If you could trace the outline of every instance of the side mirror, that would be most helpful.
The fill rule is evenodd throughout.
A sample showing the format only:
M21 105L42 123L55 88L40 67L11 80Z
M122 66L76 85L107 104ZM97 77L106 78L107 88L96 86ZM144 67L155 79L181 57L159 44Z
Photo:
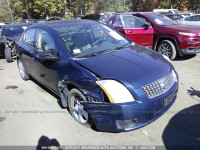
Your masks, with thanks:
M151 23L147 22L149 23L147 23L148 27L151 27Z
M142 26L144 29L145 30L147 30L150 26L151 28L151 24L149 22L147 23Z
M38 56L39 61L40 60L44 60L43 61L45 60L52 61L58 61L59 59L59 57L54 55L51 51L47 51L47 52L40 53Z

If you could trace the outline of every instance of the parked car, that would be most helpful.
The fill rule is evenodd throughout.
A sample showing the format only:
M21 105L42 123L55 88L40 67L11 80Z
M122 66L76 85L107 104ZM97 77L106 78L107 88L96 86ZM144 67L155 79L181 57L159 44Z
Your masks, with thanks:
M63 19L61 17L57 16L53 16L49 18L48 17L47 21L59 20Z
M117 14L113 16L108 20L107 25L116 30L120 32L130 39L136 43L146 47L152 48L153 46L153 38L154 30L150 24L149 24L143 19L136 17L131 14L121 13L123 14Z
M186 17L193 16L195 14L188 12L183 12L179 15L183 15L181 16Z
M68 106L71 114L74 119L81 124L87 126L95 126L98 130L105 131L111 131L116 132L133 130L148 124L158 118L170 108L174 102L176 98L178 87L178 76L172 64L160 54L136 44L105 25L95 21L83 20L66 21L35 25L28 27L21 37L16 43L17 58L17 62L20 74L23 80L28 80L30 76L36 79L61 97L61 102L64 108Z
M182 19L182 23L188 25L196 26L200 26L200 14L195 15L191 16L190 16Z
M39 22L35 19L24 19L20 21L21 25L22 23L27 24L37 24Z
M7 62L13 62L16 57L14 45L16 40L19 38L24 30L25 29L27 28L27 25L23 25L19 24L15 25L13 24L9 24L11 25L6 25L2 27L2 29L0 33L0 56L5 56Z
M44 23L48 20L45 19L38 19L38 23Z
M102 15L95 14L92 14L84 16L80 19L87 19L96 21L100 21L99 20L101 16Z
M153 41L153 50L155 50L164 55L165 55L171 59L171 60L178 56L190 55L195 54L200 52L200 34L199 36L200 31L200 27L191 26L180 24L174 21L167 17L157 13L153 13L149 12L145 13L146 12L143 12L139 13L126 13L127 15L131 15L141 19L142 20L146 20L140 23L141 27L142 26L140 31L144 31L144 29L142 30L143 24L145 27L147 23L148 24L152 25L149 27L153 27L153 37L152 35ZM133 30L132 32L141 36L141 39L147 40L147 37L150 42L150 38L149 40L151 34L148 34L148 36L144 35L143 32L139 32L139 34L137 30L131 29ZM116 18L112 18L112 23L115 22ZM134 41L136 40L136 44L138 39L132 40ZM111 17L109 21L108 24L111 20Z
M114 12L105 12L100 14L101 18L100 16L99 21L105 24L106 24L107 20L108 21L110 17L114 16L116 13Z
M110 17L111 17L116 13L101 13L100 15L96 14L92 14L88 15L82 17L81 19L86 19L98 21L104 24L106 24L106 23Z
M186 18L181 15L177 14L166 14L168 15L164 15L175 21L181 24L183 23L182 19Z
M2 26L7 25L4 23L0 23L0 32L2 28Z
M154 13L167 14L180 14L180 12L176 9L154 9L153 11Z

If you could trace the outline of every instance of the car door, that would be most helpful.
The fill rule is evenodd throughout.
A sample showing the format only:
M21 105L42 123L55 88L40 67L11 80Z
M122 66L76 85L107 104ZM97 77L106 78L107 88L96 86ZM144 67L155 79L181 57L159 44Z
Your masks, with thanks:
M122 17L122 21L124 28L126 37L128 37L128 38L136 43L146 47L152 47L153 45L153 38L154 30L150 24L151 23L147 23L144 19L139 18L135 16L129 15L123 15Z
M36 78L41 82L50 88L57 92L58 92L57 83L58 85L58 69L59 61L51 60L44 60L39 58L41 54L50 53L54 56L59 57L59 51L55 42L48 32L46 30L38 28L36 33L35 44L35 51L33 61L34 59L34 68L38 68Z
M20 47L19 48L22 54L21 53L21 58L26 69L26 72L31 75L33 76L37 75L38 68L34 68L34 56L35 50L34 52L35 42L35 36L36 30L35 28L31 28L24 32L22 39L23 37L22 41L23 41Z
M113 23L113 28L121 33L125 35L125 33L122 22L120 15L117 15L114 22Z

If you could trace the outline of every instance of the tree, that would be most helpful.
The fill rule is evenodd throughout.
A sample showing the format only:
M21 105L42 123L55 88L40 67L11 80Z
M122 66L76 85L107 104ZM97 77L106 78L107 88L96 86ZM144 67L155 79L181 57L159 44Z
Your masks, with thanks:
M37 19L46 17L46 15L51 16L59 16L63 17L65 14L65 8L66 0L50 0L52 1L46 0L11 0L12 8L14 10L15 18L33 18Z
M132 11L152 11L155 5L156 1L154 0L131 0L132 6Z
M91 14L95 13L95 4L96 4L98 0L67 0L67 8L68 14L70 14L72 16L83 15L87 14Z
M99 0L98 2L98 6L96 10L97 13L110 12L127 12L131 11L131 5L130 0Z
M7 0L1 0L0 7L0 17L1 21L5 22L12 21L12 10L9 9L10 7L9 1Z

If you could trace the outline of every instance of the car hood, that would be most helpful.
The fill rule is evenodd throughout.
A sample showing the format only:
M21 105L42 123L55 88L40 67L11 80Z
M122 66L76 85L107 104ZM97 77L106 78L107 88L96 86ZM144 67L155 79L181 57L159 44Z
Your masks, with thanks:
M181 24L176 24L178 25L164 26L164 28L170 28L176 30L177 31L179 31L190 32L188 33L192 32L197 33L195 32L200 33L200 27L196 26L187 25Z
M21 37L19 36L9 36L5 38L9 40L11 41L15 41Z
M170 73L170 72L173 68L173 66L165 59L158 53L138 45L136 45L131 47L122 49L117 51L108 53L106 54L88 58L82 59L76 59L75 61L88 70L97 75L102 79L112 79L117 80L121 82L127 86L131 86L135 88L138 88L155 81Z

